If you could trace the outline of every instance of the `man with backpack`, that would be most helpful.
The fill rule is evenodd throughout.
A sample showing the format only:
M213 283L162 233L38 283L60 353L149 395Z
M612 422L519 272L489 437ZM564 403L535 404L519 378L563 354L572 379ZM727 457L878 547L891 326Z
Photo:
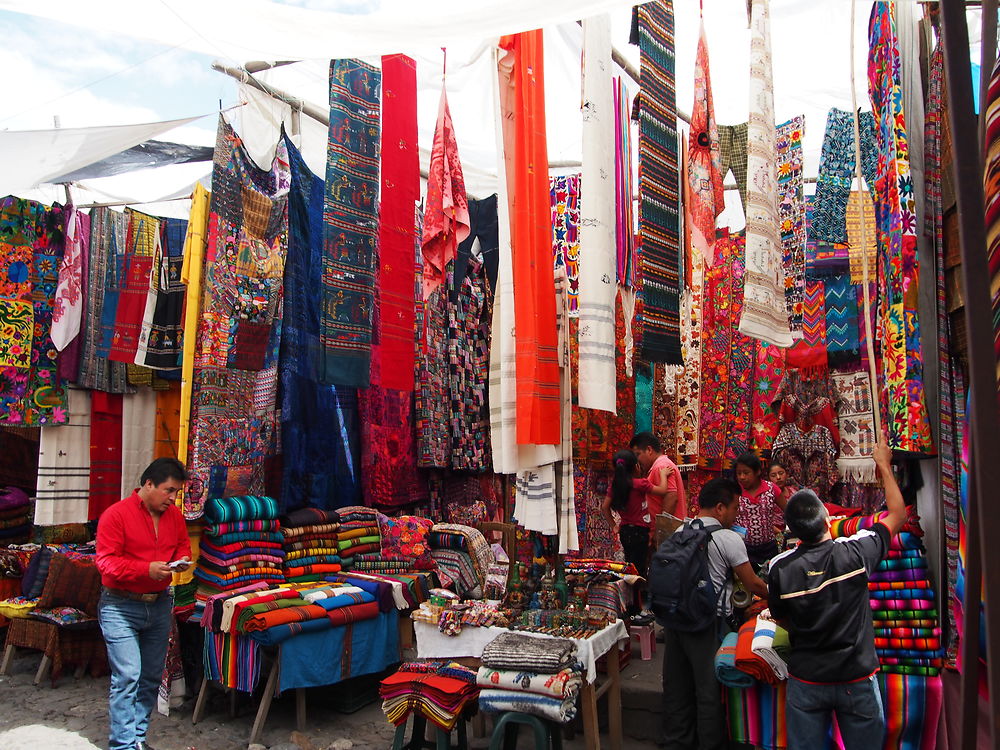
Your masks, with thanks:
M653 557L649 573L649 587L652 611L664 629L663 695L664 742L668 750L721 750L728 746L727 723L714 667L715 655L725 634L730 631L731 601L734 574L750 592L766 598L768 586L753 572L743 539L731 528L738 514L740 489L734 481L720 478L707 482L698 496L699 516L687 521L663 542Z

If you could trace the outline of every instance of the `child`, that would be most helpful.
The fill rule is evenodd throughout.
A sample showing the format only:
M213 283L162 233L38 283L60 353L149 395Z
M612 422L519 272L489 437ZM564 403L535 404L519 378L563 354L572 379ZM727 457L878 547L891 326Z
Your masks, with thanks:
M742 490L739 502L739 511L736 522L747 530L745 540L750 561L755 570L780 552L774 533L784 528L783 510L787 502L778 486L770 481L762 478L762 465L760 459L753 453L744 453L736 459L736 478Z
M786 504L788 499L800 488L798 484L793 481L791 476L784 465L777 461L772 461L769 466L769 473L768 477L771 482L778 486L781 491L782 498Z
M661 480L662 484L658 486L641 476L642 472L638 459L632 451L627 449L617 451L613 458L612 469L614 473L611 492L603 501L601 509L613 530L615 525L611 510L616 511L620 517L618 533L623 548L625 560L633 564L640 575L646 577L647 559L654 520L647 503L647 493L655 491L665 492L668 478L664 475Z

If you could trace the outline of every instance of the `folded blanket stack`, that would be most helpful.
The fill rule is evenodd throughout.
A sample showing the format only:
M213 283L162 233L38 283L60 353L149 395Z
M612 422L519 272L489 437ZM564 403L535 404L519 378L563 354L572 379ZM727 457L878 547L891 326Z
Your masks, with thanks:
M576 698L583 681L582 666L577 660L577 647L573 640L533 636L506 631L488 644L483 651L477 681L480 688L479 705L481 710L491 712L518 711L533 714L558 723L570 722L576 714Z
M774 685L788 677L787 667L783 655L787 656L789 648L788 633L773 622L760 617L746 621L740 628L736 642L735 657L735 668L762 682Z
M919 526L919 520L912 512L904 529L892 539L888 555L869 578L870 605L873 613L876 651L883 673L917 676L938 676L943 665L944 649L942 641L935 591L928 575L927 555L921 538L923 533ZM869 528L880 515L854 517L834 525L834 536L840 536L857 529Z
M381 551L381 539L378 522L377 513L374 509L362 506L347 506L339 510L341 523L336 536L336 548L344 570L354 569L360 556L370 556L365 559L363 567L371 572L378 572L378 564L371 564L376 561Z
M24 544L28 542L31 536L32 526L30 519L31 504L26 493L18 488L6 487L0 490L0 545Z
M716 655L715 662L715 671L717 680L724 686L732 688L750 688L755 684L754 680L750 675L736 667L736 652L739 635L731 631L724 639Z
M261 496L237 496L210 499L206 502L204 515L206 523L201 540L198 560L194 575L198 583L195 597L201 604L214 595L260 583L279 584L285 581L283 570L285 559L277 502L273 498Z
M467 708L475 702L479 695L479 689L476 684L476 672L459 664L439 661L418 661L403 663L397 672L383 679L380 685L380 695L383 699L383 711L390 722L398 726L406 722L412 712L417 712L446 731L451 731Z
M340 572L343 567L337 544L341 518L337 511L329 511L316 508L303 508L291 512L282 517L283 548L285 561L283 571L287 581L299 583L324 581L325 576Z
M432 557L437 565L438 571L442 578L442 584L454 590L463 598L479 599L483 597L485 584L495 560L492 548L481 532L472 527L458 524L442 524L434 524L429 537Z

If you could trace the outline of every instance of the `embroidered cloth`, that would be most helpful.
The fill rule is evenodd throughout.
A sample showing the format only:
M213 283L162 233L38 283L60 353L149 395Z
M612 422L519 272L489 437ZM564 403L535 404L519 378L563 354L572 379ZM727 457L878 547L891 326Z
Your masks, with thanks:
M690 200L687 206L691 224L692 246L702 254L706 261L711 262L714 252L716 218L725 208L718 128L716 124L711 84L708 46L703 18L699 30L699 38L695 64L694 96L688 145L687 172Z
M802 301L805 283L805 262L804 253L806 237L803 196L802 167L802 140L805 128L804 116L798 116L777 127L777 155L778 217L783 262L785 301L791 331L800 331L802 323Z

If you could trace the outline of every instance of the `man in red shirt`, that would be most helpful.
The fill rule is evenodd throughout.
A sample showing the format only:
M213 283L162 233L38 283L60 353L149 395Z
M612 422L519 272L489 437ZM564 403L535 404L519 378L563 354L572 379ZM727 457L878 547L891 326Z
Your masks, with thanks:
M101 573L103 588L98 610L98 617L106 643L112 674L109 703L110 735L109 750L145 750L146 733L164 666L172 617L173 597L169 589L172 574L186 569L190 564L191 550L184 519L175 504L175 497L188 478L184 467L177 459L161 458L152 462L141 475L140 488L102 513L97 530L97 565Z

